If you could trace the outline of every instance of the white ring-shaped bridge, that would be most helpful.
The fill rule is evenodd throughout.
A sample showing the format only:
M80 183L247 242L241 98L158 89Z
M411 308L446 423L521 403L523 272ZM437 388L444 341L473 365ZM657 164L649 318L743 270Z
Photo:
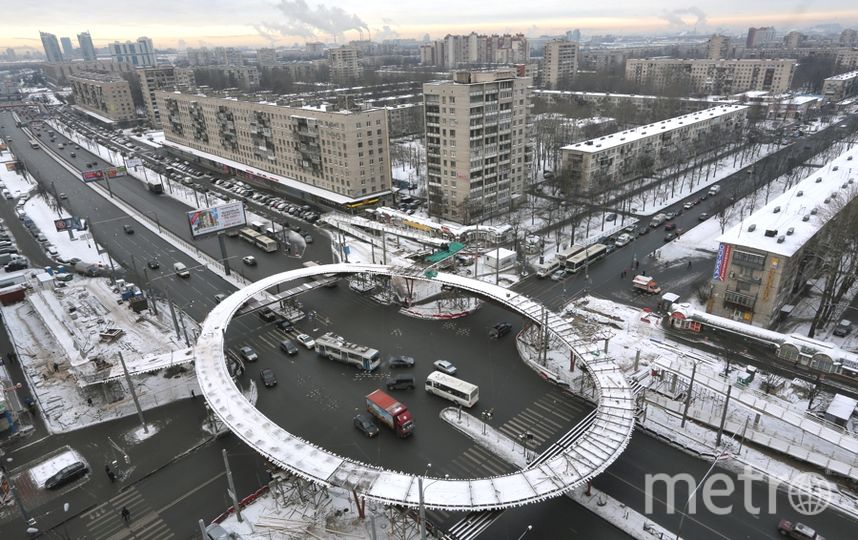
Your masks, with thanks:
M273 422L248 402L231 379L225 360L224 336L228 323L239 308L252 296L281 283L320 274L348 274L363 273L439 282L490 298L541 325L546 311L548 330L574 351L573 343L577 338L568 322L530 299L498 286L451 274L439 273L431 279L414 268L364 264L333 264L287 271L258 281L224 299L209 313L195 347L196 371L200 387L210 407L225 425L247 444L278 466L316 483L353 490L365 498L388 504L419 507L418 477L341 457L292 434ZM598 402L594 421L574 445L561 454L532 468L507 475L474 479L432 479L432 488L424 491L424 505L430 508L450 510L491 510L518 506L558 496L601 473L621 454L628 444L635 424L635 401L632 389L617 364L606 358L585 358L578 356L578 365L587 368L595 383Z

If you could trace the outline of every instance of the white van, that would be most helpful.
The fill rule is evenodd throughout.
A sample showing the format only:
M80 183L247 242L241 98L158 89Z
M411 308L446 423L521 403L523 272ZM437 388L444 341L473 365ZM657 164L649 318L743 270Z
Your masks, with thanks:
M177 276L184 278L190 278L190 273L187 267L183 263L177 262L173 264L173 269Z
M720 191L721 187L722 186L716 185L709 187L708 195L711 196L717 195Z

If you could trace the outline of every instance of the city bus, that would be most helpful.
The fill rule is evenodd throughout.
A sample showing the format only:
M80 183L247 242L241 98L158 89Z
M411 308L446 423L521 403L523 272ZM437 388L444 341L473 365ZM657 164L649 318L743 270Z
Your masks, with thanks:
M250 228L243 228L239 230L239 237L244 240L252 244L256 244L256 240L261 234Z
M262 234L256 233L259 235L254 239L254 244L261 249L266 252L272 252L276 251L278 246L277 241Z
M605 245L601 244L595 244L590 246L583 251L571 257L566 264L567 271L574 273L604 257L607 253L607 249Z
M34 149L39 149L40 147L39 142L38 144L35 140L31 140L30 143L31 148Z
M336 360L356 367L368 371L372 371L379 367L381 361L379 351L369 347L347 342L342 336L329 332L315 339L315 348L318 354L331 360Z
M463 406L469 408L476 404L479 398L479 390L478 386L438 371L434 371L426 378L425 391L436 395Z
M585 250L585 246L575 244L560 252L555 255L555 260L562 264L566 264L570 258Z

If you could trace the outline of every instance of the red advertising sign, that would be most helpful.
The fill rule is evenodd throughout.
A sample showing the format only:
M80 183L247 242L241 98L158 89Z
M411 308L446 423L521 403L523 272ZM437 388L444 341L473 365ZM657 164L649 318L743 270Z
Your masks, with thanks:
M99 180L103 178L104 174L102 170L94 170L90 171L82 171L82 179L86 182Z

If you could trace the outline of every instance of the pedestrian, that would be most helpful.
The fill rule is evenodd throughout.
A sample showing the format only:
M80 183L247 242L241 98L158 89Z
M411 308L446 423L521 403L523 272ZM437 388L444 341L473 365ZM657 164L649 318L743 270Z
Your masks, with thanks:
M692 263L689 259L687 266L687 270L688 269L690 270L692 267Z
M130 520L130 510L126 507L128 506L123 506L121 513L123 520L127 525Z
M59 371L59 364L56 362L54 362L53 365L53 370L55 373Z
M636 260L635 263L635 269L638 269L639 267L640 262Z
M195 398L195 393L194 389L191 389L191 398Z
M115 473L110 469L109 465L105 465L105 472L109 479L110 479L111 483L114 483L116 478Z
M92 406L93 402L91 397L89 397L88 396L87 401L88 406Z

